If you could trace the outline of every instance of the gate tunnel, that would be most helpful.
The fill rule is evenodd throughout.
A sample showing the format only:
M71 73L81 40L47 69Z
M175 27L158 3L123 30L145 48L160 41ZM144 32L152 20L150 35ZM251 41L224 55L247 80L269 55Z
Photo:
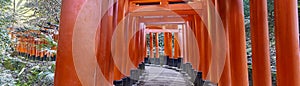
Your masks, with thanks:
M62 4L62 12L61 16L59 40L55 78L55 85L95 85L100 86L123 85L145 84L142 80L148 80L139 77L149 77L144 74L155 74L164 76L164 73L168 73L180 76L179 78L185 82L183 83L191 82L191 84L184 84L199 86L207 84L222 86L249 86L246 52L245 32L242 0L72 0L64 0ZM285 85L292 86L300 86L299 57L298 21L296 0L275 0L276 39L277 67L277 81L279 86ZM262 0L251 0L251 31L253 42L253 84L256 86L271 86L271 81L269 53L269 49L266 1ZM149 68L158 68L169 69L170 72L155 73L149 72ZM159 33L163 33L163 54L159 53Z

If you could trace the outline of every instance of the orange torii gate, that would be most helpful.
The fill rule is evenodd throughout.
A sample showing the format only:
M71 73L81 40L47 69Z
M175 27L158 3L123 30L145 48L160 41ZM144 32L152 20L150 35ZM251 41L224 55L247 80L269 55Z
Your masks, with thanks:
M248 71L246 55L245 33L243 9L243 0L212 0L213 2L209 0L192 0L187 3L183 0L118 0L115 2L111 1L87 0L77 0L75 1L63 1L61 20L60 39L58 47L58 55L55 79L55 85L97 85L104 86L113 85L113 80L119 80L130 75L130 69L136 68L141 63L145 57L146 47L145 31L146 27L143 23L150 21L158 23L167 22L168 24L181 20L173 17L174 13L183 19L183 34L175 37L182 37L182 43L175 44L175 51L181 52L174 54L175 58L181 55L184 63L191 63L196 71L203 73L202 79L208 80L221 86L248 86ZM291 86L300 86L300 75L298 27L297 0L274 0L275 4L275 26L277 62L277 85L282 86L288 85ZM251 35L253 51L253 79L254 85L263 86L271 86L271 81L269 56L266 1L260 0L251 0ZM215 53L217 52L215 44L223 39L216 37L220 35L215 33L224 29L224 36L225 41L220 41L227 47L217 46L224 48L224 58L219 58ZM76 44L81 44L80 49L87 50L95 50L95 52L86 54L82 52L83 57L77 58L73 55L81 55L79 50L73 50ZM158 33L150 32L150 58L154 58L153 51L153 36ZM85 39L77 39L74 37L94 37L90 34L96 34L93 40L77 41ZM170 46L168 45L164 48L168 48L166 54L172 57L172 52ZM144 20L144 16L159 16L159 19L151 18ZM87 43L95 41L95 47L92 47ZM195 52L192 48L196 47L192 45L196 45L200 48ZM171 40L167 34L165 40ZM80 61L84 58L89 62ZM216 11L220 15L213 15ZM170 16L174 18L165 18ZM84 32L75 32L79 30ZM164 41L168 44L169 41ZM222 25L217 25L221 23L222 21ZM96 55L89 55L94 53Z
M45 38L41 36L41 33L43 33L39 30L27 30L22 32L22 31L13 30L13 28L10 28L10 32L11 38L12 40L16 40L16 44L12 47L16 50L15 51L19 53L19 55L23 56L29 59L38 60L50 60L55 61L56 57L55 54L50 51L46 50L42 50L42 46L45 45L49 44L48 43ZM57 43L58 39L58 34L56 33L50 32L46 34L50 34L54 35L52 37ZM56 50L56 46L52 46L50 50L54 51Z

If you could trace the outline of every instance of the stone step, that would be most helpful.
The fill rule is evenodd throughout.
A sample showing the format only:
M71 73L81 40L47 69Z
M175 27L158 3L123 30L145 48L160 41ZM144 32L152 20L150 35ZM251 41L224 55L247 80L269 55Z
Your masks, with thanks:
M117 86L217 86L217 84L214 84L208 81L203 81L202 78L202 72L198 72L193 69L191 64L189 63L182 64L182 67L175 67L167 65L160 65L144 63L141 63L138 68L139 69L132 69L131 72L130 77L126 77L119 81L114 81L114 85Z
M190 82L188 78L189 77L184 77L184 75L177 71L172 69L165 68L161 66L157 66L151 65L153 66L147 66L146 65L144 74L142 74L143 78L140 79L139 85L146 86L193 86L193 83Z

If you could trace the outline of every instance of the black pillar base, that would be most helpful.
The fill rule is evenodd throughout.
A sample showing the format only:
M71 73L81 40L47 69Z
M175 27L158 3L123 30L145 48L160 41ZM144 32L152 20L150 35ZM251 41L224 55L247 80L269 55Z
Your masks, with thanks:
M19 52L19 56L23 56L23 53L21 52Z
M47 55L44 55L42 59L42 61L47 61Z
M123 86L123 81L121 80L116 80L112 82L114 83L113 84L116 86Z
M22 57L26 56L24 54L26 53L22 53L21 51L20 56L24 56Z
M33 55L31 56L29 56L28 60L31 60L37 56Z
M171 59L171 58L168 57L170 56L165 56L165 57L167 61L166 60L166 65L171 66L171 62L172 64Z
M175 59L174 58L170 58L170 65L169 66L175 67Z
M32 60L39 60L40 62L41 58L42 57L38 56Z
M156 58L149 58L149 64L155 64Z
M171 58L168 57L170 56L166 56L167 64L168 66L175 67L180 67L181 61L183 59L179 58L177 59Z
M178 64L177 66L178 62L178 59L173 59L173 67L178 67Z
M160 59L159 58L155 58L155 65L160 65Z
M181 68L181 65L183 61L182 62L182 58L178 58L175 64L177 66L175 67Z
M149 57L145 57L147 58L144 58L144 63L146 63L150 64Z
M197 74L196 78L194 82L194 86L203 86L204 84L204 80L202 78L202 72L197 72Z
M27 53L26 53L25 52L23 57L27 58L31 55Z
M51 56L51 61L56 61L56 56L55 54L52 58Z
M21 52L17 52L18 56L21 56Z
M132 86L133 85L135 81L128 77L122 79L123 85L124 86Z
M139 63L138 69L143 70L145 70L145 63L143 61L140 65Z

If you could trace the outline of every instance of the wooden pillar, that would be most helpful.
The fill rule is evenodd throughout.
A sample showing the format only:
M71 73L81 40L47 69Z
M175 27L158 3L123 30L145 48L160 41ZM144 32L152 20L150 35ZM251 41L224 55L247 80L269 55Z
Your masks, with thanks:
M131 25L129 29L127 30L129 30L129 34L133 36L133 37L129 39L130 41L129 48L129 52L130 58L132 62L134 65L135 66L137 66L138 56L137 57L138 50L137 52L138 48L138 36L139 36L138 32L136 33L133 32L136 30L136 25L135 21L136 17L132 17L132 22L131 20L129 24Z
M190 42L191 38L190 36L192 36L189 34L192 34L191 31L190 21L189 20L186 24L186 31L185 29L186 33L185 31L186 41L186 57L185 57L187 62L191 63L191 40Z
M229 13L227 17L228 17L228 28L229 40L230 56L230 60L231 76L232 86L247 86L249 85L248 80L248 69L247 65L246 48L245 29L244 24L243 5L243 0L227 0L226 4L228 4L228 11Z
M36 38L32 37L32 57L35 57L35 51L36 47L35 44L35 40L34 39Z
M271 74L269 48L269 35L268 26L267 13L268 15L267 8L267 1L265 0L250 0L250 8L251 32L252 52L252 63L253 71L252 69L253 81L253 85L256 86L271 86Z
M231 78L230 63L229 44L228 46L229 42L228 37L229 36L228 31L228 17L227 17L229 13L227 9L228 8L228 4L225 3L225 0L217 0L217 7L218 11L223 23L225 33L226 37L225 36L227 44L226 47L227 45L226 50L226 56L224 68L220 79L218 85L221 86L231 86Z
M201 58L197 57L197 53L200 53L195 51L198 49L196 45L197 45L196 42L197 44L196 40L197 42L197 34L198 36L197 31L198 29L196 28L197 24L196 25L196 20L195 16L189 16L189 17L194 19L190 20L189 19L188 25L189 23L190 29L188 33L188 40L189 38L188 42L189 50L188 48L189 54L188 52L189 56L188 54L189 58L189 61L192 65L194 69L198 69L199 68L198 64L200 59Z
M124 13L126 10L124 6L126 4L127 4L125 0L117 0L115 4L113 4L117 7L114 10L114 28L117 28L117 25L119 25L119 23L122 28L120 32L117 32L117 34L121 35L121 37L116 39L119 39L115 41L118 41L112 44L115 44L115 49L117 49L115 52L117 57L117 59L121 61L121 63L118 63L122 65L122 66L118 68L116 64L114 67L114 80L120 80L125 76L122 73L122 72L126 73L124 71L126 67L126 62L124 60L124 51L123 51L125 47L122 47L123 44L117 44L123 42L124 42L125 38L124 36L125 30L124 32L125 28L125 24L120 22L125 21L127 20L123 20L125 15L125 13ZM121 52L119 49L122 49ZM114 60L116 60L115 58Z
M149 47L150 45L149 49L150 47L149 51L150 49L150 58L154 58L153 49L153 33L151 32L149 33L150 37L149 42L150 40L149 44L150 43Z
M126 41L128 41L128 39L130 43L130 39L128 38L133 34L132 29L133 31L132 27L133 28L132 22L133 24L132 20L133 22L133 17L131 15L127 15L128 17L126 19L126 24L125 22L126 30L125 28L124 33L125 37L124 35ZM130 73L130 69L133 68L133 65L131 65L131 59L132 58L126 60L125 76L126 75L128 75L129 77ZM124 52L125 51L130 50L130 47L126 48L125 48ZM126 42L125 45L129 45L131 44ZM129 56L131 54L130 51L129 52ZM125 54L126 56L126 51Z
M164 32L164 52L165 56L169 56L170 58L169 51L169 49L168 51L169 47L168 43L169 37L168 32Z
M24 51L24 41L23 37L20 37L20 51L23 55Z
M120 21L118 18L123 16L121 14L120 16L118 12L119 10L118 5L118 1L115 5L114 3L114 6L118 6L114 9L114 17L113 15L114 19L113 25L114 27L112 28L116 28L118 24L119 20ZM116 43L120 43L118 42L122 39L121 38L117 38L115 39L120 39L119 41L111 43L115 46L113 48L115 49L112 54L115 54L115 57L119 60L123 59L122 58L120 54L122 52L117 51L119 50L121 46L120 46ZM114 66L114 70L113 68L114 72L113 76L114 74L113 78L114 77L113 79L116 80L120 80L122 77L122 73L121 73L119 68L115 65ZM117 31L117 34L121 34L123 33L118 33ZM120 64L122 64L121 62Z
M210 36L208 32L204 32L205 34L204 33L205 37L204 35L205 39L205 49L206 53L205 62L206 73L207 75L209 71L211 66L212 60L212 44Z
M35 51L34 49L35 57L31 59L33 59L37 57L38 57L39 53L38 52L38 40L36 40L34 41L35 45Z
M174 33L174 59L178 59L180 56L180 49L178 37L178 33Z
M147 33L144 31L147 29L143 28L144 30L143 29L143 34L144 42L143 40L144 44L143 46L145 47L143 49L144 53L144 57L147 58L148 57L147 54L147 41L146 37Z
M18 37L17 39L16 37L17 42L16 45L16 49L15 50L19 53L20 46L19 41Z
M276 49L276 53L277 81L277 85L280 86L300 86L300 81L299 83L300 77L300 73L299 44L299 35L298 16L298 12L297 1L299 0L276 0L274 1L275 17L275 29Z
M60 25L60 30L58 46L57 57L56 65L54 85L66 85L64 86L71 85L81 85L81 84L77 76L74 65L72 54L72 47L69 46L72 45L72 40L73 30L75 23L77 17L79 12L78 9L80 9L84 0L77 0L75 1L65 0L63 1L62 2L62 7Z
M40 52L42 53L40 55L40 59L41 61L44 55L44 52L42 48L43 46L42 45L44 45L45 44L45 40L43 39L41 39L40 44L41 45Z
M28 49L27 38L26 37L22 38L24 39L24 52L26 58L28 51ZM25 32L24 34L26 34Z
M111 42L113 33L115 28L112 27L114 27L113 24L114 19L112 14L109 12L113 11L114 7L110 7L107 12L103 11L105 12L104 16L103 16L101 21L100 36L100 40L97 41L100 41L98 46L97 55L98 65L99 65L102 72L106 80L110 83L114 82L113 81L114 62L111 53ZM104 3L102 4L107 4L111 3L110 1L108 3Z
M142 57L141 61L143 62L145 57L146 57L146 53L145 49L146 51L145 38L145 28L144 30L143 25L141 25L140 28L142 28L141 33L141 38L140 36L141 40L141 46L140 44L141 48L141 59Z
M37 55L35 59L34 57L35 60L40 58L41 54L42 54L41 51L41 38L38 38L37 43L37 47L38 45L37 50Z
M202 66L203 70L202 68L203 75L203 79L207 79L208 72L210 68L211 62L212 64L211 60L212 62L211 57L212 59L211 55L212 57L211 53L212 53L211 49L212 51L211 46L212 46L210 38L208 33L208 29L206 28L209 28L204 26L206 25L202 24L201 26L202 30L201 28L202 32L201 30L201 35L202 33L201 38L203 41L201 41L202 46L201 50L202 48L202 53L204 53L203 56L205 56L201 59L203 59Z
M25 56L23 57L26 57L28 52L28 45L27 38L26 37L22 38L24 39L24 52ZM25 32L24 34L26 34Z
M182 35L183 37L182 38L183 42L182 46L183 44L183 63L184 63L188 62L188 58L186 57L188 57L187 52L187 47L188 49L187 42L187 28L188 30L187 25L187 20L185 24L183 24L183 30L181 31L183 31Z
M139 44L140 48L140 62L143 62L144 60L145 55L144 54L144 46L145 48L144 43L144 29L141 29L140 31L140 35L141 34L139 38L140 38L140 46ZM142 28L141 26L140 28Z
M169 48L168 48L170 52L169 51L170 57L170 58L174 58L173 55L173 43L172 42L173 38L173 34L172 33L168 33L169 37L168 35L169 38L168 43Z
M30 57L32 57L33 53L33 45L34 47L33 42L33 37L29 37L29 44L30 48L29 46L30 52Z
M140 58L141 51L140 53L141 49L140 51L141 46L140 43L141 31L139 31L139 18L137 17L136 16L135 21L133 29L134 27L134 31L138 31L134 34L135 38L134 40L135 44L136 45L133 45L135 48L133 53L135 54L135 61L136 59L135 63L136 68L140 62L141 56Z
M30 53L31 51L30 57L34 56L34 45L35 47L34 42L34 37L31 37L30 40L30 45L31 49Z
M201 55L204 54L203 51L201 53L201 47L202 49L201 42L201 29L204 29L200 27L204 24L202 24L202 20L201 20L200 16L196 15L194 17L195 27L195 31L194 31L198 47L198 51L200 51L195 53L199 53L199 58L198 56L199 60L199 68L198 66L197 70L202 72L202 66L203 62L202 64L203 61L202 61L204 57L204 56Z
M204 35L205 30L203 29L206 29L204 23L201 21L199 21L199 25L196 26L199 26L199 36L198 34L199 39L197 40L199 40L198 44L199 42L199 46L200 58L200 63L199 70L203 72L204 72L205 64L205 57L206 59L205 55L206 53L205 49L205 45L204 42L205 44ZM206 74L203 74L203 79L205 79Z
M159 39L158 35L160 34L156 33L155 34L156 42L155 40L156 51L156 58L159 58Z
M172 33L168 32L165 32L164 35L164 46L165 56L168 56L170 58L174 57L172 55Z

